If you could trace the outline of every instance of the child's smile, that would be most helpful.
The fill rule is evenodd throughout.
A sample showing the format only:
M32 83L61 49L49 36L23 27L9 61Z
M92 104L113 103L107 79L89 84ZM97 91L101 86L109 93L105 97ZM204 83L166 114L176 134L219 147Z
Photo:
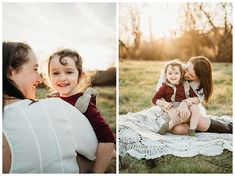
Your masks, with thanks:
M65 97L73 95L79 92L78 87L78 81L79 75L78 70L76 67L75 62L72 58L68 57L63 58L63 62L67 63L63 65L60 62L58 57L55 57L51 59L50 66L50 77L53 88L60 93L60 96L64 96Z

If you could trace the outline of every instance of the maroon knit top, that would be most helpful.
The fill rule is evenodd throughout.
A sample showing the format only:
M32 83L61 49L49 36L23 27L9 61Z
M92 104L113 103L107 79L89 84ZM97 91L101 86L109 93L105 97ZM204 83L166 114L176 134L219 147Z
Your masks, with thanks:
M168 102L172 102L171 99L172 96L174 92L173 88L169 86L165 83L163 83L161 87L159 89L155 94L153 98L152 99L152 103L156 105L156 101L159 99L163 98ZM179 85L175 85L176 87L176 92L175 101L180 102L186 99L184 88L183 84L181 82ZM197 97L197 96L194 92L192 88L190 86L189 95L191 97Z

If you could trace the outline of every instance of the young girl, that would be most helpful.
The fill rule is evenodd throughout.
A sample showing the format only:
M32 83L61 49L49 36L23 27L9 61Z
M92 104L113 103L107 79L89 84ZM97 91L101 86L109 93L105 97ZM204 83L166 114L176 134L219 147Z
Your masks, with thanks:
M183 119L179 116L177 112L177 108L182 101L186 101L187 104L191 103L192 106L192 102L196 104L199 103L199 100L187 81L183 81L183 69L182 64L178 61L174 60L167 63L165 67L164 72L166 76L166 81L155 94L152 100L153 104L160 106L167 113L166 115L167 119L165 123L160 127L159 133L163 135L167 133L167 131L171 131L175 125L185 122L189 119L190 115L187 116L187 118ZM190 124L190 128L188 132L188 135L193 136L195 136L195 130L197 126L199 118L198 114L191 113ZM188 102L187 101L186 99L190 97L192 97L192 101ZM177 117L175 118L172 117Z
M95 99L97 92L91 89L87 89L85 93L80 92L79 87L81 83L81 80L84 74L82 68L82 59L78 53L69 49L64 49L54 53L49 57L48 68L48 72L52 87L58 92L57 96L74 106L82 112L87 118L91 124L96 134L99 143L96 155L96 160L93 167L93 172L103 173L114 155L115 152L114 147L115 139L113 135L112 131L109 126L96 108Z

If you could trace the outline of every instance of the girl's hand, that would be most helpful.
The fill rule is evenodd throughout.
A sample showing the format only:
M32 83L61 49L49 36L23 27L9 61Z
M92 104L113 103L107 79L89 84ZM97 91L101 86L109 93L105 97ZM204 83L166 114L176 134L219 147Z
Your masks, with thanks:
M163 109L166 110L170 110L172 107L172 103L166 102L164 102L163 105Z
M189 115L190 117L190 111L189 110L186 102L181 102L178 108L177 109L177 113L181 118L186 119Z

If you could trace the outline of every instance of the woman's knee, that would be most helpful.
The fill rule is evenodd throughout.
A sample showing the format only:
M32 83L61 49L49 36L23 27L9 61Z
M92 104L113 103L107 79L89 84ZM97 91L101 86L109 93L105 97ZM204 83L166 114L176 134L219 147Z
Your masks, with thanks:
M200 113L200 116L197 127L197 130L202 131L207 131L211 123L211 120L209 116L207 115L201 115Z

